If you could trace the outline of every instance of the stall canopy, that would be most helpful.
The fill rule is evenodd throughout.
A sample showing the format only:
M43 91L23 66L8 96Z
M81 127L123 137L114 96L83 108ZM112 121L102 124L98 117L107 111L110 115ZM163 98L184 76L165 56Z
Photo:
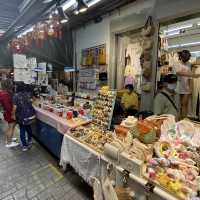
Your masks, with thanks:
M0 58L0 65L8 64L12 63L11 58L9 53L6 49L6 43L11 39L16 36L21 32L25 30L30 26L47 19L52 11L55 11L57 4L61 5L64 11L69 18L69 22L64 25L64 36L61 41L52 40L46 41L44 47L40 49L33 48L31 53L35 55L35 57L37 53L41 58L46 59L52 62L55 61L60 64L60 66L66 65L71 67L73 63L73 50L72 29L73 29L86 23L91 20L93 20L97 23L101 20L101 16L110 12L136 0L109 0L111 1L103 0L86 0L82 1L88 6L87 12L79 13L79 15L74 15L78 5L81 1L75 0L16 0L8 1L0 0L0 43L2 47L0 49L0 57L4 57L3 62ZM2 42L6 42L2 45Z

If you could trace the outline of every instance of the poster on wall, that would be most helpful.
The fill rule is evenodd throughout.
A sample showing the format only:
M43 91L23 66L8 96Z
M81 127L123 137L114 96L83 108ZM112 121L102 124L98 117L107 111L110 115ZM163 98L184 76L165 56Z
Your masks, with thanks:
M106 52L106 45L104 44L102 45L96 46L82 50L82 61L79 73L79 82L78 87L79 91L83 92L97 92L100 86L107 85L107 71Z
M14 81L18 81L23 82L27 84L35 83L36 79L37 76L33 70L37 65L36 58L27 58L26 55L19 54L15 54L13 55L14 71Z

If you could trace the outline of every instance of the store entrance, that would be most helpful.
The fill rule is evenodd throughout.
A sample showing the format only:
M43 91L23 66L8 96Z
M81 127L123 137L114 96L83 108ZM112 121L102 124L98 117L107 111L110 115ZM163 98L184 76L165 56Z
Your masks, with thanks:
M200 79L198 75L200 72L200 17L196 17L185 20L178 20L174 23L161 24L160 31L160 39L158 67L157 75L158 87L158 91L159 91L166 87L171 87L165 80L166 75L173 74L177 76L176 88L174 90L176 95L175 102L178 108L180 113L179 117L182 118L188 117L199 118L200 114L199 109L200 87Z
M116 39L117 43L116 48L116 88L119 90L123 89L125 86L129 84L133 85L134 89L136 93L141 94L141 87L140 89L141 83L142 72L140 62L140 57L142 53L142 43L141 32L142 31L139 30L135 31L130 31L119 34L116 35Z

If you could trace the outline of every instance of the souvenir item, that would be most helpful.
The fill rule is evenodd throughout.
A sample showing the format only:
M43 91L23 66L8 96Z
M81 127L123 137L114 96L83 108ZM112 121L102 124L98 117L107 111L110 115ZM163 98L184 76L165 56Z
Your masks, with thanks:
M93 112L93 119L94 123L105 128L110 128L112 117L114 106L115 105L116 93L117 92L113 91L100 90L100 91L96 100L96 104L94 105Z
M155 142L157 138L156 139L156 135L157 127L156 127L151 123L146 120L140 120L142 121L138 121L136 127L131 128L130 131L130 132L134 138L138 138L141 141L146 144L149 144Z

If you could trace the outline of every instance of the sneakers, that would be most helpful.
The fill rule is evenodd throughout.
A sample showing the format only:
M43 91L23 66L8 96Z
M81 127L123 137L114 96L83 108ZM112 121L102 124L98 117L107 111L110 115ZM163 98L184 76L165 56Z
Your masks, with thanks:
M15 142L19 139L16 138L12 138L12 142Z
M23 152L28 151L28 147L24 146L23 148L22 146L22 150Z
M11 142L11 143L4 145L8 148L11 148L16 147L20 144L16 142Z

